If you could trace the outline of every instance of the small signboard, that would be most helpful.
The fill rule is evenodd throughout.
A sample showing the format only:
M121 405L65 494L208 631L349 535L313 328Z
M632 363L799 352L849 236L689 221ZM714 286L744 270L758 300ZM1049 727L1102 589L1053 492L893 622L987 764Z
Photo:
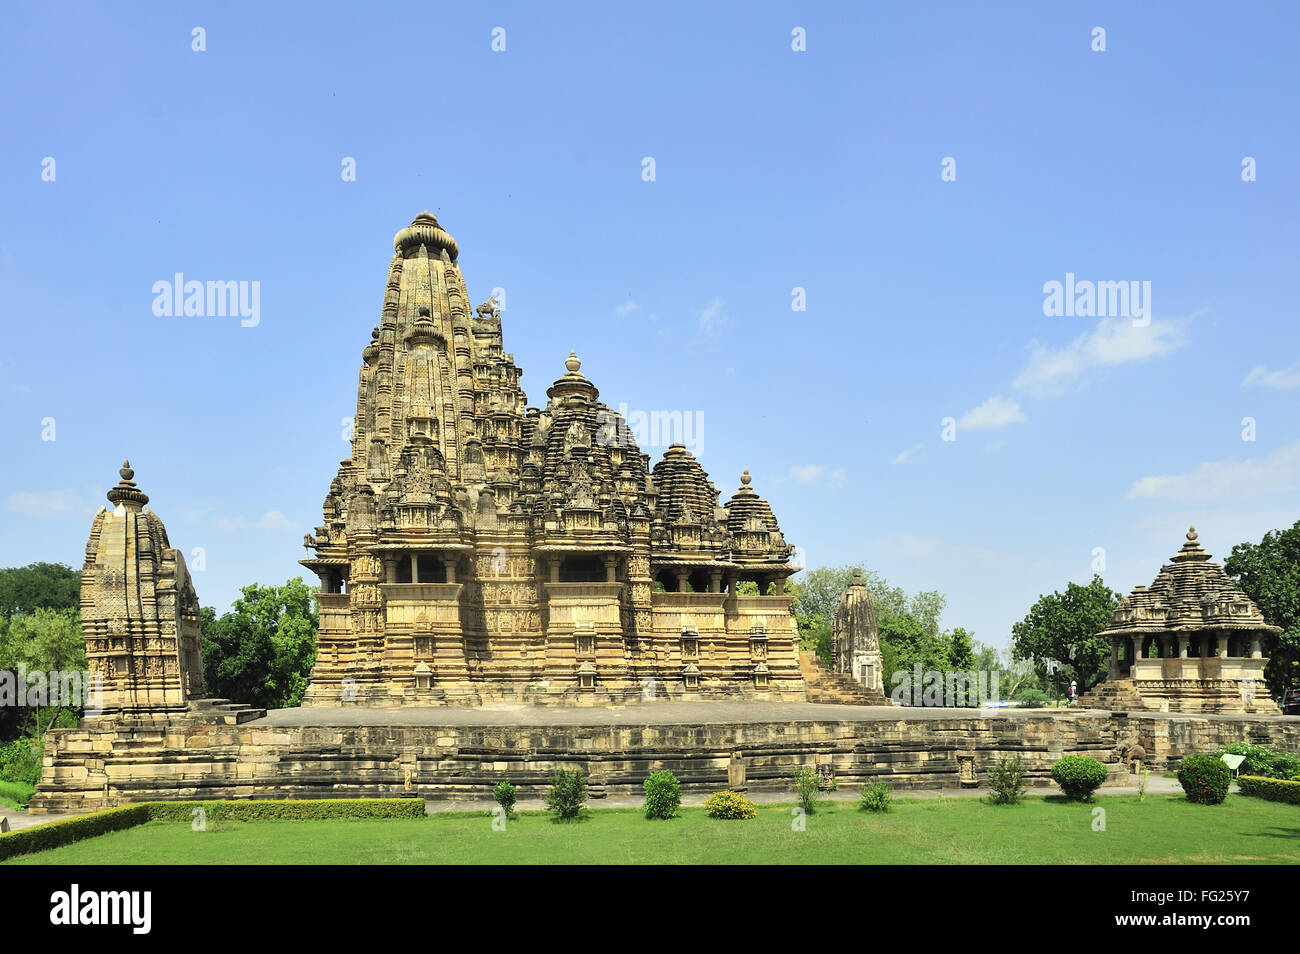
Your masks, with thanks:
M1221 757L1230 769L1235 777L1241 763L1245 760L1245 756L1225 753Z

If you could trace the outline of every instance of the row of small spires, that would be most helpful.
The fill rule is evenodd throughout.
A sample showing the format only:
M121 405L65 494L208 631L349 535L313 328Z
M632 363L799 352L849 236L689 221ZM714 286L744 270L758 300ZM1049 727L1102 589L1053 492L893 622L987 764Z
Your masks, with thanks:
M122 501L128 501L137 502L142 506L148 503L149 498L144 492L139 490L134 477L135 473L130 464L128 459L124 459L119 474L121 479L118 484L107 492L106 496L109 501L115 505ZM747 488L752 479L746 467L741 477L742 488ZM1189 534L1189 539L1194 539L1193 535Z

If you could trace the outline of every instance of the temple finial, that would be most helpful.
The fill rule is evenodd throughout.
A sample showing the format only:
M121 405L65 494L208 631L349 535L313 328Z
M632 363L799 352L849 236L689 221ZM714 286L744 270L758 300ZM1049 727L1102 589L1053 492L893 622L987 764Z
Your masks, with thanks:
M747 468L745 468L742 475L741 480L742 485L747 486L750 484L752 479L749 472Z
M118 484L107 492L106 496L108 500L116 506L123 506L129 510L139 511L149 501L149 497L137 488L137 484L134 480L134 472L130 465L129 460L124 458L119 474L121 479Z
M571 350L569 357L565 361L565 367L569 373L577 373L581 366L581 362L577 357L575 351Z

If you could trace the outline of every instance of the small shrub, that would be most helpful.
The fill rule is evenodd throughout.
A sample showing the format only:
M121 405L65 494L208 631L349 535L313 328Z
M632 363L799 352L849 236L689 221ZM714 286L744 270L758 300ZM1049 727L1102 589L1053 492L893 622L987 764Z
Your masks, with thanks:
M546 797L547 804L558 820L571 820L579 817L587 796L587 784L585 774L580 770L557 770L552 779L552 787Z
M1140 802L1144 801L1150 772L1147 768L1139 763L1137 774L1137 783L1139 798Z
M1280 779L1292 779L1300 776L1300 755L1278 751L1264 746L1240 742L1227 744L1215 752L1216 757L1225 754L1241 755L1245 758L1238 768L1239 775Z
M1237 780L1239 792L1243 795L1300 806L1300 780L1288 780L1251 776L1239 776Z
M863 787L859 808L874 813L883 813L889 811L892 798L892 788L888 783L877 781Z
M1009 756L1002 755L987 772L991 790L990 801L994 804L1015 805L1022 799L1025 793L1025 768L1019 756Z
M1035 708L1044 706L1049 700L1049 696L1044 692L1040 690L1031 688L1025 688L1016 693L1012 700L1026 707Z
M503 779L494 786L493 793L494 799L503 810L507 818L515 817L514 807L516 802L517 790L508 779Z
M663 770L651 774L644 782L645 798L645 818L650 819L670 819L677 815L681 802L680 783L671 771Z
M715 793L709 797L704 806L707 815L712 818L719 819L752 819L756 816L757 806L741 793L727 790Z
M1091 800L1093 792L1107 779L1107 770L1104 764L1092 757L1079 755L1069 755L1061 759L1052 766L1051 778L1058 783L1066 797L1072 800L1085 801Z
M1231 772L1219 756L1206 754L1189 755L1181 761L1178 771L1178 779L1189 800L1201 804L1214 805L1222 803L1228 794L1231 778Z
M793 775L794 786L800 805L807 814L815 813L820 787L820 781L818 773L814 767L805 765L796 769Z

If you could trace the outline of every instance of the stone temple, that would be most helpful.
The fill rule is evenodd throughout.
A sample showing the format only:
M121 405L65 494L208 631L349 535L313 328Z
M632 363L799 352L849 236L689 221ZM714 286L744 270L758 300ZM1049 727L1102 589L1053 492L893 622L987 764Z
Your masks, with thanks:
M1192 526L1181 549L1164 565L1150 587L1138 586L1117 606L1110 626L1100 634L1112 644L1108 680L1095 687L1085 701L1093 707L1176 711L1278 714L1279 709L1269 694L1264 678L1263 638L1282 630L1267 623L1255 603L1239 589L1199 543L1197 531Z
M1107 763L1113 783L1129 779L1126 761L1139 746L1153 769L1164 770L1185 755L1239 740L1300 750L1300 721L1277 715L1263 685L1259 638L1272 630L1197 544L1194 535L1150 588L1139 588L1122 604L1107 634L1116 644L1111 681L1096 689L1102 707L1060 711L903 708L885 704L877 627L870 593L858 577L841 598L834 619L836 672L806 654L802 674L784 580L797 569L771 509L744 477L726 504L686 447L670 446L653 468L571 354L543 409L528 408L492 302L470 311L453 239L426 213L398 234L379 326L362 354L354 446L332 483L305 563L322 579L319 650L306 707L269 711L204 696L196 595L184 562L127 465L94 519L84 557L81 614L89 664L104 692L75 728L50 729L32 813L77 811L158 799L270 799L374 796L485 797L506 776L527 796L545 793L557 767L583 770L591 797L641 794L648 773L669 768L689 792L734 788L788 792L793 768L808 765L848 786L884 780L906 788L975 784L1007 753L1022 757L1032 783L1047 785L1052 764L1064 754L1089 754ZM1255 679L1258 695L1248 703L1236 697L1240 681Z
M802 701L804 693L785 579L798 570L769 504L753 490L747 470L732 498L719 507L719 492L687 448L673 444L652 468L623 418L604 404L572 351L541 409L527 406L520 369L503 346L501 313L493 300L471 309L455 241L427 211L396 234L380 319L361 355L352 455L342 463L325 499L323 524L304 540L315 556L301 561L321 579L319 653L305 705L421 706L505 701L580 704L644 698L750 697Z

